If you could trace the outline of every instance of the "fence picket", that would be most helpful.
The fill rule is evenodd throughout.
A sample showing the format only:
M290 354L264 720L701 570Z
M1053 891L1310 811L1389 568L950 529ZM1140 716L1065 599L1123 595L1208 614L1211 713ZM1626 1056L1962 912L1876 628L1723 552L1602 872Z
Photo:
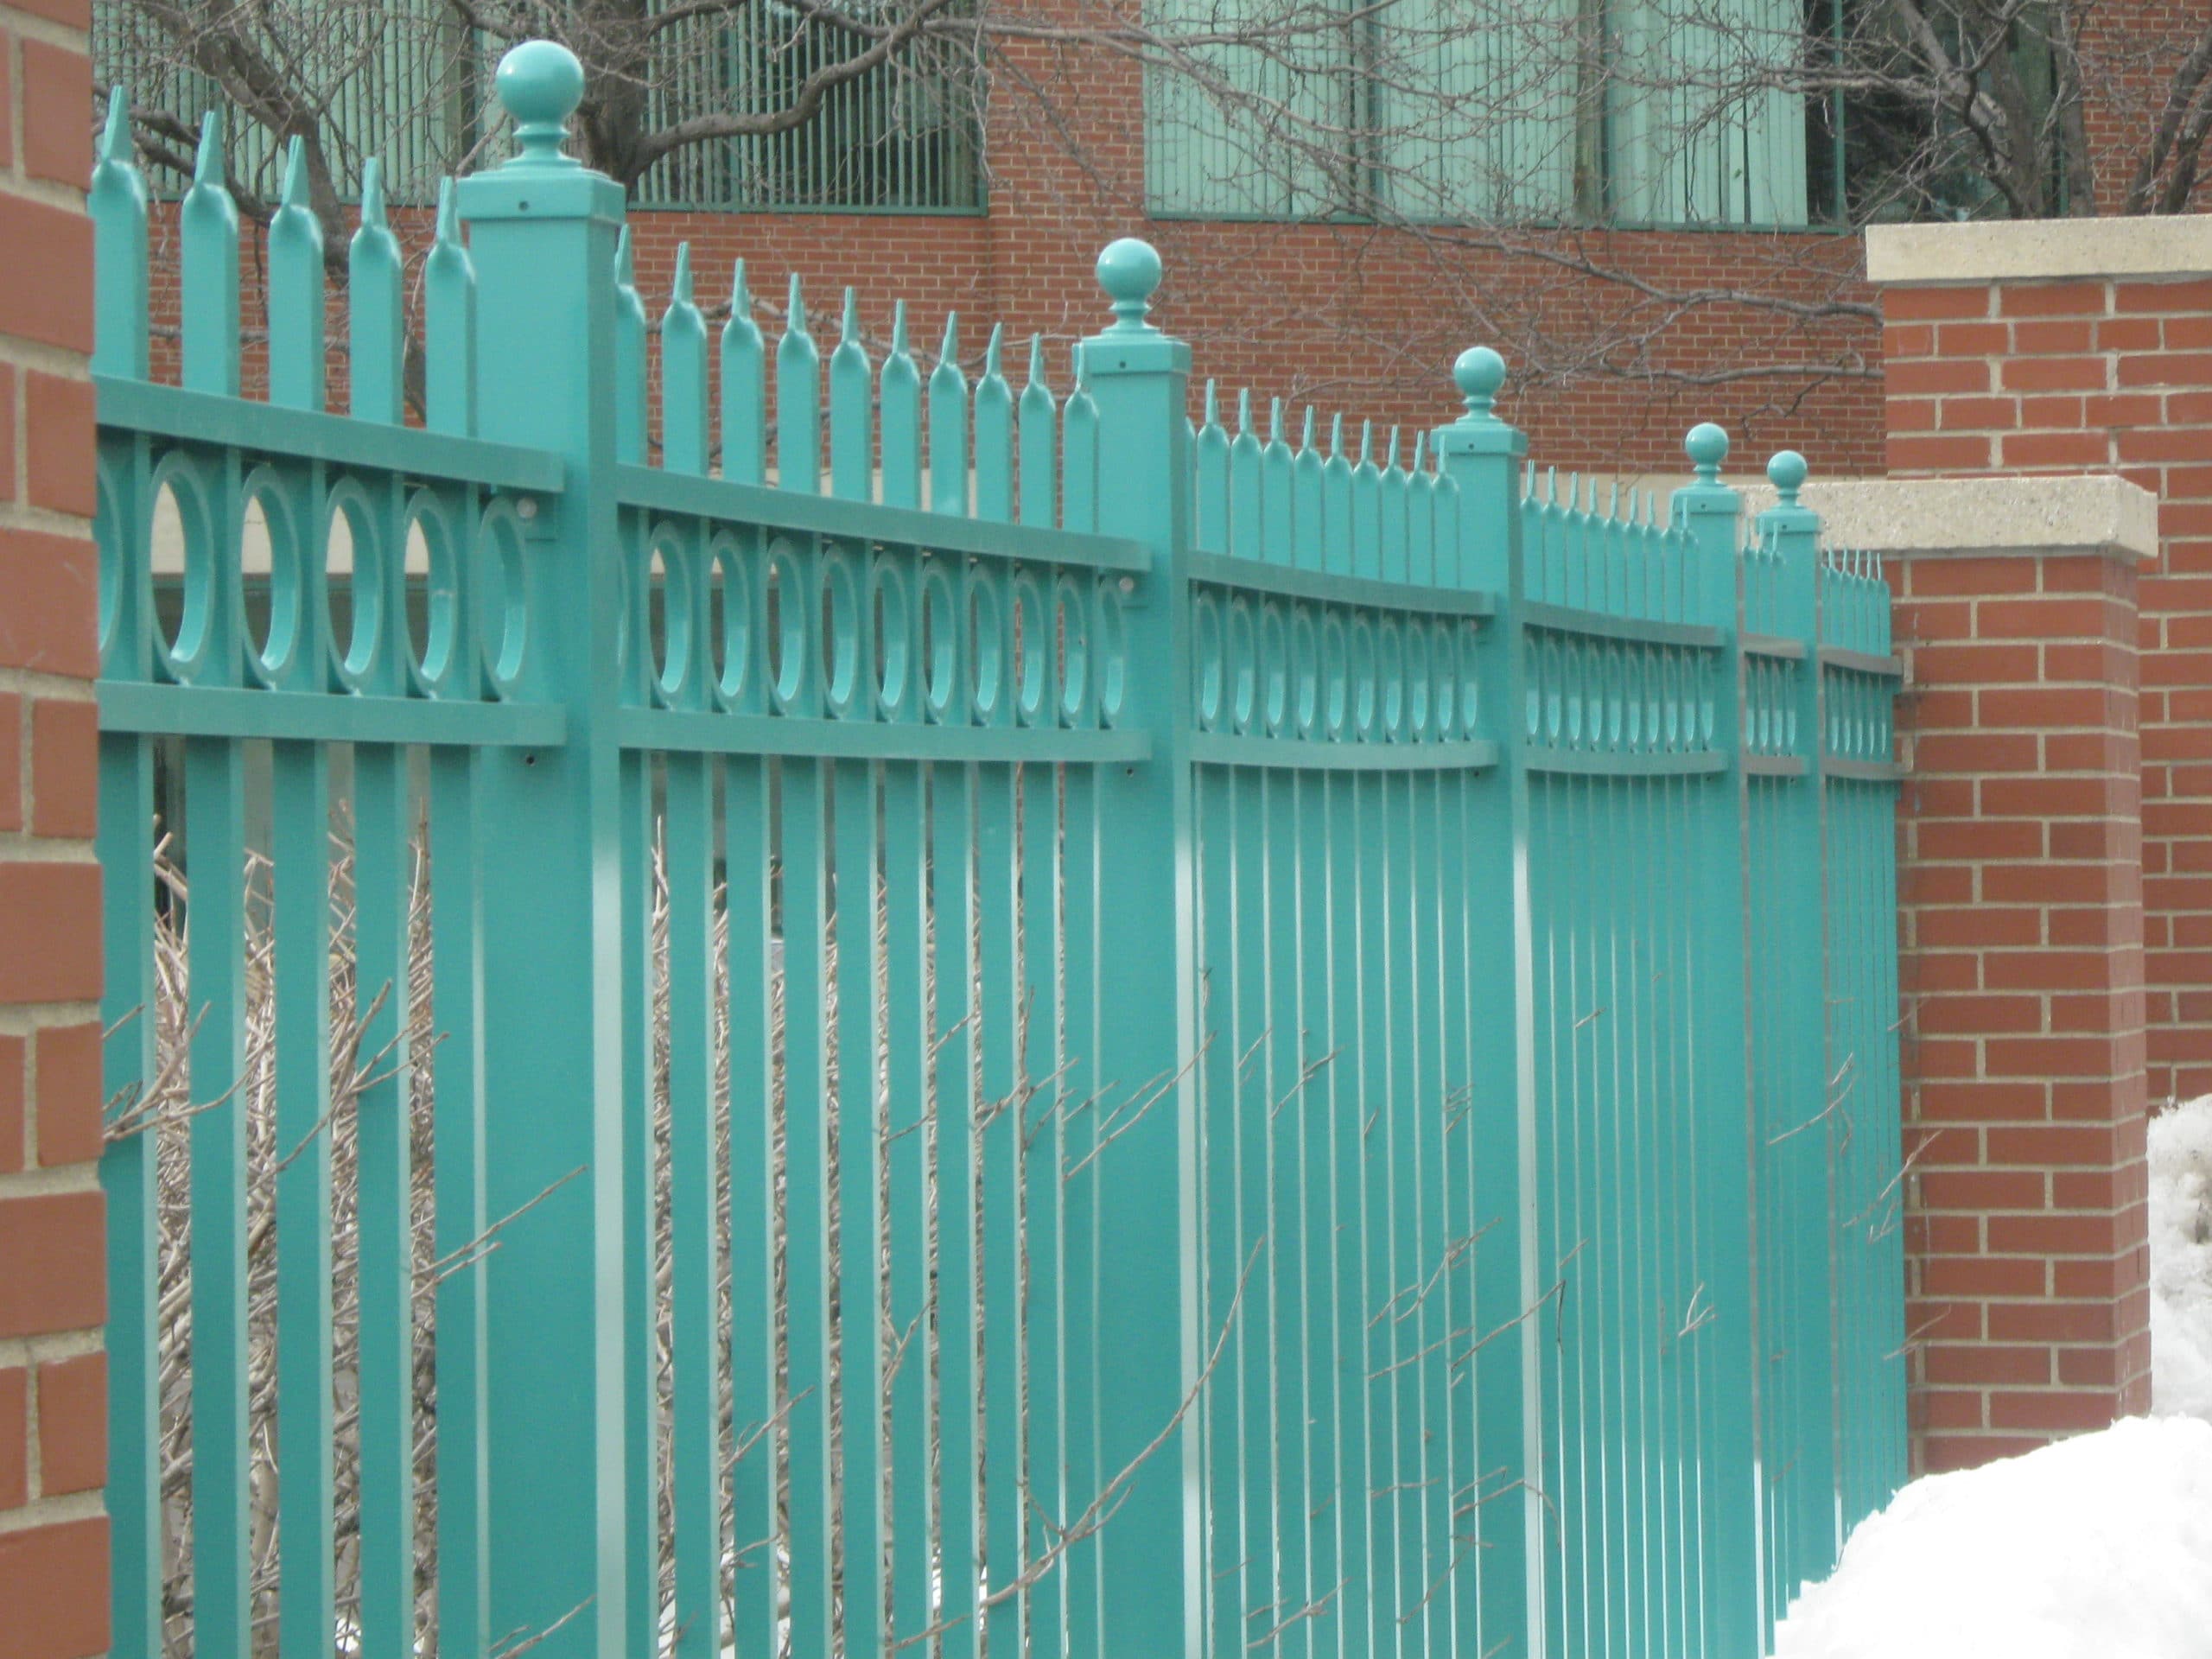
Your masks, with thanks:
M856 291L849 285L845 292L839 343L831 354L830 371L830 416L832 493L846 499L871 500L874 449L872 426L873 378L861 334Z
M348 248L348 332L350 410L356 418L394 425L404 419L404 327L403 312L404 258L388 221L380 161L372 157L365 163L359 226Z
M424 265L425 423L430 429L463 436L474 435L475 425L475 270L461 239L454 181L448 178L441 182L434 244Z
M744 259L734 261L729 315L721 335L722 475L733 482L758 485L765 481L766 403L765 340L752 314L753 304L747 285Z
M1051 528L1057 523L1057 432L1058 409L1046 373L1041 335L1032 334L1027 379L1017 405L1020 520L1026 526Z
M235 203L225 184L226 156L220 114L211 109L203 118L192 182L180 210L182 384L189 390L234 397L239 391L239 222Z
M270 402L283 406L318 411L323 407L325 372L323 246L321 227L308 202L303 140L295 137L289 149L279 205L268 226Z
M974 455L975 516L979 519L1010 524L1014 519L1014 398L1001 367L1002 327L995 324L988 340L983 373L976 388L974 404Z
M795 270L790 276L785 330L777 346L776 418L778 484L781 487L810 495L818 493L821 486L819 454L821 423L820 362L818 350L809 332L799 276Z
M929 509L931 512L964 517L969 512L969 396L967 381L958 364L957 315L948 312L938 362L927 379Z
M882 500L884 505L914 509L922 505L921 378L909 349L906 302L897 302L890 346L880 374L880 436L882 449Z

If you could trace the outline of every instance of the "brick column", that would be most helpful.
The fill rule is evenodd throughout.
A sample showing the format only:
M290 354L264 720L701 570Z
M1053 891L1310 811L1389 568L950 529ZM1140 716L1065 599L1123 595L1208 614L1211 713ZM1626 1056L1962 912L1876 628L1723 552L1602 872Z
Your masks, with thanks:
M85 362L91 341L91 243L81 201L89 165L86 0L20 0L0 5L0 1659L56 1659L100 1653L108 1647L107 1530L101 1496L105 1462L104 1210L95 1166L100 1147L99 869L93 856L96 564L88 528L94 505L92 402Z
M1837 542L1882 551L1897 600L1897 635L1910 675L1898 725L1909 772L1900 811L1909 1297L1916 1463L1932 1471L1986 1461L2146 1408L2149 1368L2137 569L2155 548L2154 501L2116 478L1830 484L1807 491Z
M2212 214L2147 219L1880 228L1867 232L1869 276L1880 288L1885 319L1889 467L1893 477L2098 471L2125 476L2159 497L2159 559L2140 574L2139 623L2149 1091L2154 1103L2212 1092Z

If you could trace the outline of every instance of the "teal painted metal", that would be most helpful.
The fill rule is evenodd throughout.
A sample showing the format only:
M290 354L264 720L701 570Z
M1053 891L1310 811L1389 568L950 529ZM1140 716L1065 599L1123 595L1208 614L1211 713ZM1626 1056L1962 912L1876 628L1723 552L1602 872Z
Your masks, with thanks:
M111 125L97 172L108 1084L122 1110L154 1081L156 760L181 747L192 1037L193 1631L199 1647L238 1652L266 1604L250 1582L246 1141L255 1112L290 1147L273 1196L283 1641L404 1653L429 1615L414 1572L416 1481L435 1482L439 1650L482 1658L521 1631L551 1653L855 1651L1064 1652L1747 1655L1903 1467L1888 593L1866 560L1821 549L1794 455L1770 465L1783 501L1746 531L1709 428L1671 507L1522 471L1525 442L1494 412L1505 365L1478 348L1454 367L1465 414L1429 434L1300 423L1210 388L1191 421L1188 349L1148 321L1157 256L1123 241L1099 262L1116 321L1077 347L1063 404L1035 340L1017 397L995 331L971 388L951 318L925 387L899 309L878 365L851 292L825 365L794 284L770 374L742 275L715 353L683 251L655 343L628 273L619 192L559 153L580 72L541 45L502 70L520 153L445 194L427 276L423 426L408 426L397 269L372 179L351 260L352 414L324 412L319 238L292 189L270 227L271 399L237 397L236 234L213 122L186 219L186 388L145 383L144 194ZM153 1158L143 1131L108 1150L118 1648L154 1652L164 1623ZM348 925L364 989L357 1204L334 1196L327 945ZM272 860L274 1086L247 1075L248 824L265 821ZM342 1226L360 1266L359 1346L334 1359L329 1263ZM437 1376L436 1457L418 1463L412 1376L426 1341ZM359 1466L364 1535L337 1554L333 1469ZM423 967L439 1042L426 1069L397 1010ZM352 922L331 920L331 825L351 839ZM156 521L181 543L180 593L156 590ZM427 831L428 926L408 908Z

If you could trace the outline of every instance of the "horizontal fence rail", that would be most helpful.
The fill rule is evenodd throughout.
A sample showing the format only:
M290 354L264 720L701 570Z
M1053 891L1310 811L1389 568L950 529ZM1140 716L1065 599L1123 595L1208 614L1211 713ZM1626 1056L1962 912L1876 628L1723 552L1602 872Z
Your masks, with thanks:
M270 397L240 398L239 227L213 116L181 211L181 384L149 381L145 197L118 92L96 169L109 1243L116 1652L782 1655L1751 1654L1904 1471L1890 638L1879 571L1822 543L1795 454L1770 463L1780 505L1745 520L1717 427L1689 435L1695 478L1662 505L1536 473L1494 406L1505 365L1478 347L1455 366L1464 416L1409 438L1205 392L1190 419L1189 349L1147 321L1160 262L1135 240L1100 256L1114 322L1076 346L914 346L903 308L874 349L849 291L834 335L792 283L779 336L759 329L741 264L727 322L709 329L687 252L655 321L633 283L620 190L561 153L582 73L562 48L533 43L501 67L515 157L442 189L416 345L372 167L345 270L350 408L324 407L327 265L296 156L268 233Z

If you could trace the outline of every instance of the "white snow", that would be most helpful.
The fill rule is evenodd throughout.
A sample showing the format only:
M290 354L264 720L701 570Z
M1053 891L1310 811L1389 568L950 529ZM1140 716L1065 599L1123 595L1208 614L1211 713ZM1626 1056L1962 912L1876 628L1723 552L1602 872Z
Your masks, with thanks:
M2212 1655L2212 1096L2167 1112L2152 1123L2149 1140L2154 1414L1977 1469L1918 1479L1852 1534L1834 1576L1802 1593L1777 1630L1774 1659L2206 1659Z

